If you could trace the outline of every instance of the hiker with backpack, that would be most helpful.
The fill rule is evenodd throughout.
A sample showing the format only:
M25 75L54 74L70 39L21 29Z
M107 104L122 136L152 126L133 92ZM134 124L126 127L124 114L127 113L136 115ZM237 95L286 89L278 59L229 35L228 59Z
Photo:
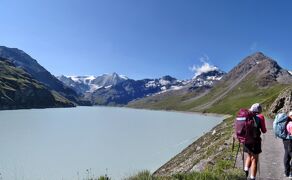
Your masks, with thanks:
M285 170L284 172L286 177L289 177L289 179L292 179L292 169L291 165L292 151L292 111L290 111L288 115L288 117L286 114L282 113L277 115L275 119L279 121L281 119L285 120L284 121L284 128L282 133L285 134L285 138L282 138L285 151L284 158L284 164Z
M261 114L262 110L262 106L258 103L254 103L249 110L247 109L240 109L240 110L237 115L235 123L236 136L240 143L243 144L243 150L246 154L247 152L247 157L244 163L244 170L247 178L249 173L249 168L251 172L250 175L250 179L253 180L255 179L257 171L257 167L259 158L259 154L262 152L261 145L261 133L266 133L267 129L266 128L265 119L263 115Z

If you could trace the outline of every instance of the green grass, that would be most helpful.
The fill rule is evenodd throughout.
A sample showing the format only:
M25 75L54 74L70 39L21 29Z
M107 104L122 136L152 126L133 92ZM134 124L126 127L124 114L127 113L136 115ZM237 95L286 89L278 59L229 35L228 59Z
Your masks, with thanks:
M246 178L241 178L245 175L240 171L236 170L232 171L227 170L225 171L219 171L215 172L213 171L205 170L205 171L198 173L200 172L185 173L181 174L177 174L170 176L161 177L157 176L153 176L150 172L151 171L143 171L139 172L135 175L134 175L124 179L127 180L236 180L244 179Z
M42 105L55 99L56 101L52 103L47 103L46 107L59 106L64 106L66 105L71 106L71 102L56 92L51 92L42 84L33 78L27 73L22 69L16 67L10 63L0 58L0 95L1 101L0 108L22 108L41 107L45 107ZM38 94L40 94L44 100L46 97L48 101L43 101L37 105L34 103L38 101ZM19 98L15 98L17 94L21 94L24 100L19 100Z

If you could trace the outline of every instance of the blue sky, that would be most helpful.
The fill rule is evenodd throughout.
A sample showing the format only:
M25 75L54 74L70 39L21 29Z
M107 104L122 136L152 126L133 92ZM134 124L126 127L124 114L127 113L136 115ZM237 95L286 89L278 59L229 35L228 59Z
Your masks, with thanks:
M159 77L169 75L182 79L189 79L195 74L190 69L195 65L200 67L202 58L225 71L229 70L239 63L242 58L256 51L261 51L273 58L283 67L292 70L292 10L292 1L283 0L189 0L80 0L0 0L1 23L0 34L0 45L22 49L33 57L54 75L97 75L114 72L136 79Z

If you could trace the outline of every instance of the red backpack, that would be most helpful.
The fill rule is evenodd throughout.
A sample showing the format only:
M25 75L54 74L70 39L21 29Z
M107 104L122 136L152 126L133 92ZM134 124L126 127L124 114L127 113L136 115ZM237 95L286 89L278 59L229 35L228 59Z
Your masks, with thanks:
M260 135L260 133L258 125L258 119L256 115L255 115L247 109L240 109L237 115L235 122L235 132L236 136L240 143L245 144L252 144L256 143Z

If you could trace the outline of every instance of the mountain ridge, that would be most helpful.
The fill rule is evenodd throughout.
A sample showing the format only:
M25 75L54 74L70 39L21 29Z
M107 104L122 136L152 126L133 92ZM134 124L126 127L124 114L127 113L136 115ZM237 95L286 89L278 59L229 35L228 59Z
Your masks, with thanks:
M11 48L4 46L0 46L0 57L4 58L8 60L13 63L16 67L19 67L23 69L28 73L35 79L42 83L52 90L56 91L61 95L73 102L77 103L78 101L78 96L75 91L63 85L64 84L60 81L42 66L34 59L29 55L23 51L17 48Z
M74 104L67 100L63 98L56 92L49 91L46 87L34 79L26 72L22 69L16 67L13 63L6 59L0 58L0 109L12 109L35 108L39 108L62 107L74 107Z
M173 77L166 75L156 79L150 79L134 80L114 73L110 75L94 76L60 76L58 77L62 82L71 87L80 93L84 95L85 99L90 100L93 104L100 105L125 105L137 98L142 98L159 94L165 93L169 91L174 91L182 89L187 86L194 89L203 86L210 89L214 82L220 80L225 73L223 71L215 70L209 72L203 73L199 75L195 78L190 80L179 80ZM95 86L92 92L90 86Z

